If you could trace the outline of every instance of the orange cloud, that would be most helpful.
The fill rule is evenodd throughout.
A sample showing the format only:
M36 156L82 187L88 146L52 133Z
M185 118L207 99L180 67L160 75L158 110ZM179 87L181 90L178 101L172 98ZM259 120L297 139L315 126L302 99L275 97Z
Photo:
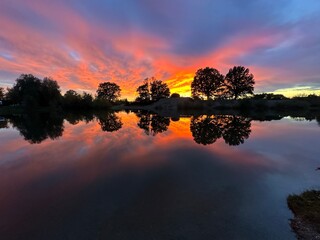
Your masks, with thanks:
M278 36L271 33L263 34L256 36L234 36L232 40L202 56L182 56L170 52L170 44L163 39L141 31L133 27L130 32L118 33L106 28L93 24L73 10L64 5L31 1L27 5L32 11L54 24L53 28L62 28L59 35L53 36L49 33L40 31L36 27L28 25L14 19L14 16L0 15L1 38L10 45L10 52L12 59L0 58L1 70L11 72L18 75L22 73L32 73L41 77L50 76L57 80L64 90L73 89L80 91L88 91L94 93L100 82L109 81L115 82L122 87L122 97L132 99L136 96L135 90L144 78L154 76L167 82L172 92L177 92L184 96L190 96L190 84L197 69L208 66L215 67L225 74L228 68L238 64L235 59L250 53L250 51L260 47L272 45L277 40ZM265 79L267 70L261 70L253 66L247 66L251 68L256 77L258 86L260 79Z

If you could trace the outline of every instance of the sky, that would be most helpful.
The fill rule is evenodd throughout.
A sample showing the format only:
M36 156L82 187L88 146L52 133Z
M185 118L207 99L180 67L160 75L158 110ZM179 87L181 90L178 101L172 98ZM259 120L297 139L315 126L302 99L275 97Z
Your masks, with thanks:
M172 91L184 96L190 96L190 84L196 71L200 68L211 67L218 69L222 74L226 74L231 67L241 65L248 67L255 77L255 93L270 92L283 93L288 96L304 93L320 93L320 0L280 0L276 1L262 0L120 0L0 0L0 87L10 87L21 73L30 73L40 78L47 76L57 80L63 92L70 89L95 93L99 83L109 81L117 83L122 88L122 98L133 99L136 95L135 91L145 78L153 76L167 83Z

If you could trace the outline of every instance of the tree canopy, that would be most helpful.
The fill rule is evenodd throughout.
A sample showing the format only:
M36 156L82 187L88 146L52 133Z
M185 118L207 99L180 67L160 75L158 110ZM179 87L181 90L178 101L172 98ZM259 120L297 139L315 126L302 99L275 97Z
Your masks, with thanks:
M161 81L162 80L157 80L153 77L151 78L147 78L143 81L145 82L137 88L138 97L136 99L137 102L145 102L156 101L163 98L168 98L170 95L170 90L167 84Z
M156 101L161 99L164 98L168 98L170 96L170 92L169 88L167 84L162 82L161 80L156 80L152 81L150 85L151 85L150 89L151 93L151 96L152 100Z
M200 69L197 71L191 84L191 87L192 97L197 98L204 96L208 99L209 99L213 96L218 96L219 92L224 80L224 76L216 69L207 67L203 69Z
M250 73L248 68L246 68L242 66L234 66L234 67L230 69L226 76L225 80L225 84L228 94L235 99L236 99L241 96L248 94L253 94L254 86L253 88L254 83L255 83L253 74Z
M97 97L112 102L116 102L114 101L118 100L121 95L121 90L119 86L115 83L107 82L103 82L105 83L100 83L98 88L96 92L97 92Z
M22 74L16 81L15 85L9 89L6 95L7 100L13 103L21 104L27 106L48 106L57 105L60 101L61 97L60 90L58 83L50 78L45 78L41 80L31 74Z
M137 102L149 102L151 100L151 96L150 92L149 87L148 79L145 79L145 83L139 86L136 91L138 93L138 97L136 99Z

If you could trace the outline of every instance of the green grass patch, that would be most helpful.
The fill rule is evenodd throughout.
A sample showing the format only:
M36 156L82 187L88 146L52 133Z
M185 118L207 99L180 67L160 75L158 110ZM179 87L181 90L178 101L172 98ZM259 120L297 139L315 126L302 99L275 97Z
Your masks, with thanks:
M303 220L311 224L319 234L320 232L320 191L312 190L308 190L310 191L306 191L299 195L289 195L287 199L287 203L290 210L294 213L295 217L298 217Z

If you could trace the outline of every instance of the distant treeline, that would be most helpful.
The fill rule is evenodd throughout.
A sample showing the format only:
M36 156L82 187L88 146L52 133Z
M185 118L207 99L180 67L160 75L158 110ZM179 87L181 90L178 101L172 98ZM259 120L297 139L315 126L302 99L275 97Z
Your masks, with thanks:
M34 109L46 107L51 107L67 109L104 109L112 107L114 105L123 105L136 104L141 105L150 104L164 98L179 98L180 94L176 93L170 94L170 90L167 84L160 80L158 80L153 77L145 79L141 85L137 87L136 92L137 96L133 103L129 103L126 99L121 100L121 90L120 86L112 82L106 82L100 83L94 96L87 92L79 93L73 90L69 90L62 96L60 87L56 81L50 78L39 79L31 74L23 74L17 78L13 87L5 89L0 88L0 105L17 105L27 109ZM218 99L220 100L246 98L266 100L284 100L288 98L280 94L265 93L253 95L255 81L253 74L250 73L249 69L242 66L233 66L224 77L217 69L207 67L197 71L191 84L191 97L195 100L203 100ZM309 101L320 97L313 95L297 98L300 99L305 99Z

